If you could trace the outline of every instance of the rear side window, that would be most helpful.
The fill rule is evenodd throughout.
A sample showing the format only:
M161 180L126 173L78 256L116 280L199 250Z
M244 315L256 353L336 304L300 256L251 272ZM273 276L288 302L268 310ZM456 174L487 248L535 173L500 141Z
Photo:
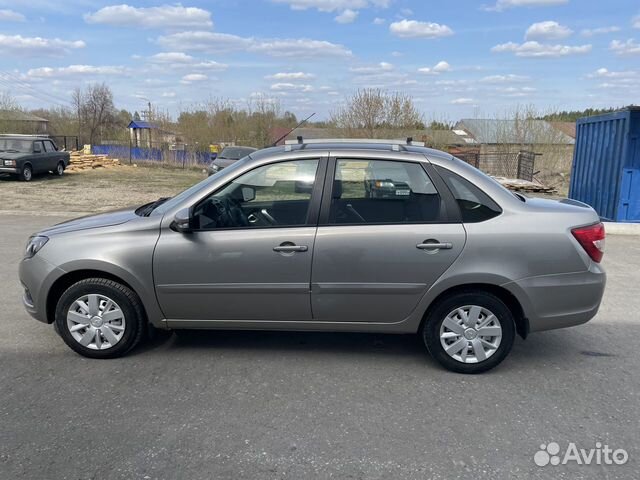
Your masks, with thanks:
M343 159L337 161L329 217L329 224L386 224L427 223L441 221L442 203L441 198L425 170L417 163L375 160L353 160Z
M51 141L43 141L44 144L46 152L55 152L56 150L56 149Z
M485 221L500 215L502 211L500 207L485 193L469 181L447 169L439 166L434 166L451 191L460 209L462 220L465 223L475 223Z

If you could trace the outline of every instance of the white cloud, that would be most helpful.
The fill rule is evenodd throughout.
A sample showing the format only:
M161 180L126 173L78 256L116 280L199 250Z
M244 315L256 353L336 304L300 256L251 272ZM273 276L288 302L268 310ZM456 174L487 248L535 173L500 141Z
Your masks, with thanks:
M23 55L40 56L60 56L72 50L86 47L85 41L67 41L56 38L50 39L39 37L24 37L20 35L6 35L0 34L0 50L5 54L9 54L17 56Z
M270 89L274 91L294 91L309 92L313 91L313 86L306 84L297 84L282 82L284 83L276 83L271 85Z
M592 49L592 45L571 46L563 45L550 45L542 44L536 41L529 41L522 44L511 42L494 46L490 51L497 52L511 52L520 57L537 58L550 58L589 53Z
M610 79L637 78L638 73L634 71L610 71L606 68L601 68L590 74L586 76L589 78L605 78Z
M528 28L525 35L525 39L530 40L534 39L543 40L556 40L565 38L571 35L574 32L569 28L562 25L555 21L544 21L542 22L534 23Z
M343 11L349 9L355 10L375 6L373 7L387 8L389 5L391 0L272 0L274 3L285 4L289 5L291 9L296 10L316 9L322 12L330 12Z
M451 104L456 105L469 105L474 103L474 100L471 98L462 97L464 98L457 98L451 101Z
M181 83L185 84L189 84L195 82L199 82L204 81L208 79L207 75L195 73L191 73L186 75L182 77L181 82Z
M128 71L122 66L104 66L82 65L69 65L71 66L54 68L50 67L41 67L28 70L26 76L32 78L55 78L75 76L97 76L120 75Z
M423 67L418 69L418 72L429 75L439 75L439 74L451 71L451 67L449 63L445 61L439 61L435 66L431 67Z
M379 17L375 17L372 23L376 25L381 25L386 23L386 19Z
M506 75L493 75L484 77L479 81L483 83L494 84L514 83L530 81L530 77L512 74L508 74Z
M24 15L15 11L7 9L0 9L0 21L13 22L24 22L26 19Z
M499 95L507 97L526 97L536 92L536 89L532 87L518 87L510 86L508 87L502 87L496 88L495 92Z
M280 72L275 74L264 77L267 79L274 80L286 80L290 81L297 80L305 80L310 79L315 77L315 75L309 73L301 72Z
M450 27L436 23L404 19L400 21L392 23L389 28L392 34L402 38L437 38L452 35L454 32Z
M351 67L349 70L350 72L355 73L359 75L376 75L385 72L389 72L394 70L394 66L392 64L385 62L381 62L374 66Z
M629 39L625 42L615 40L610 43L610 50L619 55L640 55L640 43L636 43L633 39Z
M341 14L337 15L334 19L337 23L344 24L353 23L356 19L358 16L358 11L356 11L349 9L345 9Z
M640 29L640 15L636 15L632 20L632 27L636 29Z
M590 29L584 29L581 31L581 35L587 37L591 37L597 35L612 33L618 32L622 29L617 26L609 26L607 27L601 27Z
M177 95L176 94L175 92L163 92L161 95L161 97L166 98L173 98Z
M180 68L201 69L221 71L228 69L228 65L214 61L200 61L193 57L182 52L163 52L150 56L149 58L150 63L154 64L171 66L173 68Z
M485 6L484 9L488 11L496 11L500 12L511 8L524 7L534 7L555 6L565 4L567 4L569 0L497 0L496 4L492 6Z
M210 12L196 7L184 7L180 4L174 5L166 5L154 7L135 7L125 4L104 7L93 13L84 14L84 18L87 23L98 24L104 24L116 26L128 26L140 28L184 28L193 27L200 28L213 26Z
M162 36L157 39L158 43L168 49L179 51L198 51L220 53L236 51L246 51L264 54L275 57L348 57L352 56L352 52L341 45L325 41L305 39L258 39L227 34L204 31L186 31Z

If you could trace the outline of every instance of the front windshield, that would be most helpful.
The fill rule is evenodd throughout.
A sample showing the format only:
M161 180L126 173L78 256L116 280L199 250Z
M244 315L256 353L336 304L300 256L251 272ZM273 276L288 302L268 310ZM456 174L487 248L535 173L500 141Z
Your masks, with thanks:
M235 147L225 147L220 154L220 158L233 159L239 159L249 154L251 152L247 148Z
M228 174L243 166L250 158L248 155L228 167L222 170L221 170L178 194L153 210L152 215L162 215L179 205L185 200L201 191L205 190L211 183L216 181L220 176Z
M5 152L12 151L22 153L31 153L32 149L32 143L30 140L12 139L0 139L0 150Z

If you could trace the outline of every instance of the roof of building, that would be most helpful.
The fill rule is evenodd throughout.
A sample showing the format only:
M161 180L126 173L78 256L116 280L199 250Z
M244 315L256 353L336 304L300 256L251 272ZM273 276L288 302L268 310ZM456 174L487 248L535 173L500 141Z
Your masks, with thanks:
M28 122L48 122L48 120L46 119L23 111L17 110L0 109L0 121Z
M158 125L157 125L152 122L141 120L132 120L129 124L127 128L142 129L159 129Z
M552 127L564 133L574 139L576 138L576 123L574 122L550 121L552 122L548 122L552 125Z
M570 145L575 143L574 139L562 131L553 127L548 121L528 119L520 120L474 119L462 119L456 126L456 130L464 130L480 144L539 144Z

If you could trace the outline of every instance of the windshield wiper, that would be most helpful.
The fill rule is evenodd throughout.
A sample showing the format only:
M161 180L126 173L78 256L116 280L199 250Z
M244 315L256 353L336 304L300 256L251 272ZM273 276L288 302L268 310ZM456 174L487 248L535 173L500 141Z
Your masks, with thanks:
M136 209L135 213L140 216L148 217L156 208L164 203L172 197L162 197L157 200L153 202L143 205L137 209Z

